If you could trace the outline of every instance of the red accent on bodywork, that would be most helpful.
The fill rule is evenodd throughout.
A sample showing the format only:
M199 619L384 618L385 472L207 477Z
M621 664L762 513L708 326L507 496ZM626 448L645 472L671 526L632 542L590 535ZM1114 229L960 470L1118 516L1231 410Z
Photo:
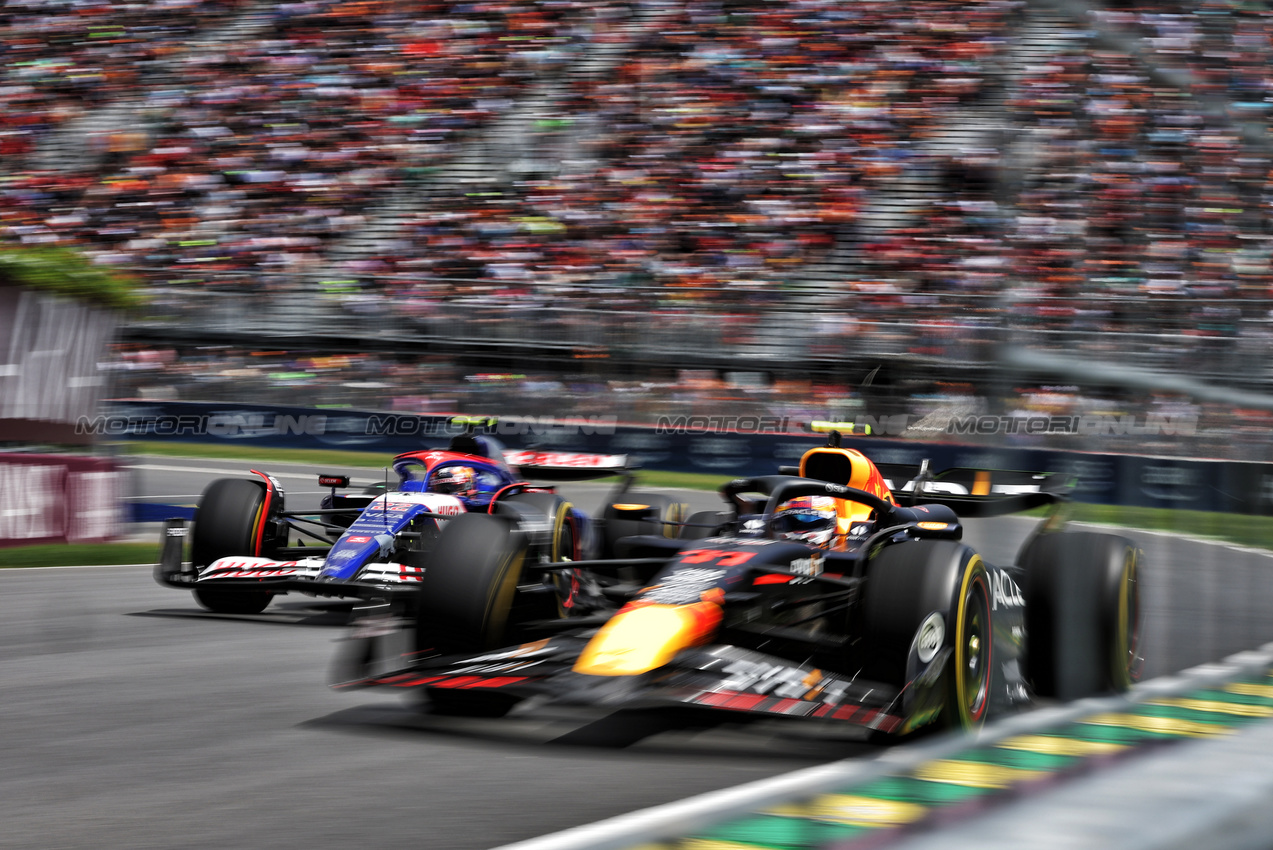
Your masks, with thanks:
M419 450L402 453L395 456L392 460L412 459L417 460L424 464L427 471L431 471L434 467L442 463L457 460L477 462L487 466L494 465L499 466L498 462L484 456L446 450L434 449L430 450Z
M727 692L719 692L704 694L698 698L698 703L720 707L726 706L732 698L737 695L736 692L729 691Z
M753 586L760 585L783 584L789 583L794 577L790 575L774 574L767 574L756 577L753 581Z
M404 680L411 679L413 674L399 674L378 680L383 684L390 685L399 683Z
M445 678L434 683L434 687L453 688L464 688L474 682L480 681L480 677L470 676L446 680Z
M747 710L751 710L767 699L765 695L760 695L738 694L729 700L725 707L734 709Z
M889 716L878 725L878 729L887 733L891 733L901 724L901 719L894 716Z
M249 471L261 477L265 483L266 491L265 499L261 509L261 516L255 531L254 556L260 556L262 547L264 528L269 515L269 511L275 492L273 481L263 472L253 469Z
M501 488L494 494L488 507L488 513L493 513L496 503L507 494L512 495L519 493L555 493L555 488L532 485L524 482L514 482ZM517 492L509 493L510 490L516 490Z
M527 677L491 677L493 678L484 679L466 686L469 688L498 688L524 681Z

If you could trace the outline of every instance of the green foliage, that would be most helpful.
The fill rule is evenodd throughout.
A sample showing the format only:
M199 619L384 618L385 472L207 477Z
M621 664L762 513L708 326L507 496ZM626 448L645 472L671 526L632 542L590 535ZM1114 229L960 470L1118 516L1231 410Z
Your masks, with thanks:
M94 264L78 252L64 248L20 247L0 246L0 285L11 285L47 292L113 309L125 309L138 306L142 300L135 280L126 275Z
M95 544L44 544L0 549L0 568L13 567L39 567L83 565L155 564L159 557L159 541L149 543L131 542Z

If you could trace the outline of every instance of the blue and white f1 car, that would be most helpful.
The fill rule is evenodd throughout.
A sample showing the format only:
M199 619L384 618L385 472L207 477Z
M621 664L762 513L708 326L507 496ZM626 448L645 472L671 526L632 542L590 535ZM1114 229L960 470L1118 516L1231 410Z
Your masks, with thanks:
M201 606L218 613L253 614L264 610L274 596L292 591L314 596L383 599L418 586L437 537L449 518L475 512L505 517L526 542L528 562L559 562L592 557L597 545L590 518L549 487L532 485L525 478L573 480L617 475L626 471L626 456L507 450L491 437L469 433L455 437L448 448L408 452L393 458L397 484L375 485L360 494L339 493L350 485L347 476L319 475L319 484L331 488L318 511L287 511L283 486L272 476L252 469L255 478L226 478L213 481L202 494L190 533L190 562L183 561L186 528L180 519L166 523L164 549L154 576L161 584L191 590ZM560 602L559 584L571 579L554 572L544 590L554 608Z

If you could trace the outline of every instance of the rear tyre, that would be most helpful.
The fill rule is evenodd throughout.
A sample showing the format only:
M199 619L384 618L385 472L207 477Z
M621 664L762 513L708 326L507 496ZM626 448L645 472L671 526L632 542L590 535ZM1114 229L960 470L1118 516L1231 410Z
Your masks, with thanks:
M483 514L462 514L448 521L431 553L421 581L417 619L417 649L447 654L484 651L502 646L507 636L511 610L525 554L524 538L505 519Z
M869 561L863 614L866 643L864 676L902 688L921 671L911 656L918 632L933 613L942 615L944 635L938 651L950 650L942 674L941 691L927 700L924 694L912 693L908 719L918 726L935 719L941 726L968 729L978 728L985 722L990 700L992 639L991 600L987 571L979 555L966 545L950 540L922 540L887 546ZM939 705L940 712L930 716Z
M271 556L275 547L274 540L264 540L266 491L263 483L246 479L217 479L207 487L201 497L193 524L191 549L193 565L197 568L205 567L220 558L230 556ZM273 594L266 591L234 591L211 588L201 588L193 591L195 599L203 607L217 613L240 614L256 614L267 608Z
M602 558L616 557L616 544L623 538L638 535L652 535L675 538L681 529L679 524L688 513L688 505L664 494L635 492L625 494L620 502L607 504L602 513Z
M529 509L534 516L547 519L551 532L547 554L549 560L553 562L579 560L581 556L578 529L573 518L573 505L556 494L540 492L516 493L504 500ZM579 577L562 571L555 571L544 580L556 592L544 595L538 600L526 600L529 604L517 613L527 619L564 619L573 607Z
M505 501L518 503L529 507L538 514L546 518L552 529L548 553L550 561L579 560L579 555L576 550L578 538L572 517L573 505L554 493L532 492L530 493L517 493L508 497Z
M1104 693L1125 691L1139 678L1141 662L1140 552L1130 540L1117 535L1088 532L1059 532L1034 537L1019 556L1025 575L1026 624L1028 639L1026 672L1037 694L1069 700Z

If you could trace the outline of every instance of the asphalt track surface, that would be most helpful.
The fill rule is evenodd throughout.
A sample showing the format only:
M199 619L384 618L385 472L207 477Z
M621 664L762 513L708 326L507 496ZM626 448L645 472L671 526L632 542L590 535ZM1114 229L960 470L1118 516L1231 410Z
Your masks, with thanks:
M284 596L258 617L231 617L204 613L187 593L154 585L148 568L0 570L0 812L0 847L361 847L487 848L831 760L875 755L850 732L828 738L799 726L661 733L624 748L597 745L622 724L562 710L530 712L496 721L426 717L398 695L372 691L339 694L326 688L326 675L343 633L349 604ZM1273 559L1254 551L1160 534L1134 533L1146 553L1146 676L1176 671L1273 639ZM242 463L151 458L137 460L136 496L190 503L219 469L241 473ZM965 537L991 561L1008 562L1033 523L1011 518L976 523ZM289 507L313 507L321 495L309 467L274 466L289 493ZM600 504L607 487L572 484L562 489L588 511ZM717 506L713 494L685 492L694 509ZM356 480L374 481L377 472L349 470Z

